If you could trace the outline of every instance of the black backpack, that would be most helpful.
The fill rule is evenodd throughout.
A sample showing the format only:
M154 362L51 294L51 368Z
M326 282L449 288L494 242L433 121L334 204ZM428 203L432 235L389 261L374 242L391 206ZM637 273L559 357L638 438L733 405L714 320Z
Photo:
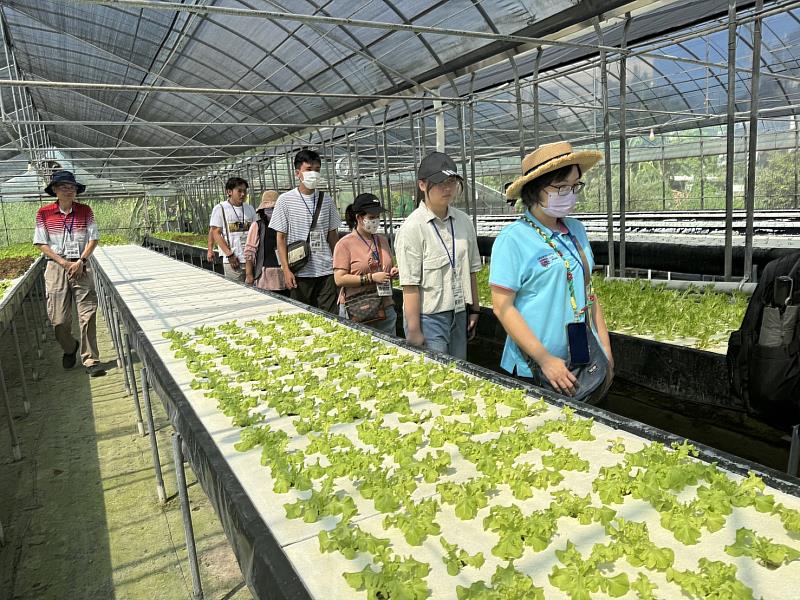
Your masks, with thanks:
M776 280L782 276L790 277L794 285L788 304L800 305L800 251L777 259L767 265L749 303L740 329L731 333L727 354L727 361L732 395L743 401L751 415L780 429L789 430L795 424L800 423L800 324L778 345L765 345L760 342L765 309L770 308L774 317L776 314L773 303Z

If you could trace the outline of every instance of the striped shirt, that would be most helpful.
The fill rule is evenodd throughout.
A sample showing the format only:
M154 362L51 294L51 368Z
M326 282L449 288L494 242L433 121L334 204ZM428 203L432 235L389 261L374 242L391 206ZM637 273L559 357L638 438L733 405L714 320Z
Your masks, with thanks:
M298 241L303 241L307 239L314 212L317 195L305 196L296 188L280 195L277 200L269 226L276 231L286 234L288 244ZM327 242L327 235L330 231L338 229L341 225L341 218L330 195L325 194L324 201L314 230L325 238L320 251L312 251L308 262L296 275L300 277L318 277L333 274L333 260L330 248Z
M80 254L82 254L89 240L99 240L100 236L91 207L85 204L74 202L69 212L64 213L57 201L40 208L37 212L33 244L46 244L55 252L60 255L65 255L65 246L67 241L78 242Z

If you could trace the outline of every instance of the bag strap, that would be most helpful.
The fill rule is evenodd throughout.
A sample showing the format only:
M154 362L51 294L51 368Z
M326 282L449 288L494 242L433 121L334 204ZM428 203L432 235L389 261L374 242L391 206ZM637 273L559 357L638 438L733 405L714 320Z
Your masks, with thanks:
M231 242L229 232L229 228L223 202L220 207L221 209L223 218L226 242L231 252L234 250L231 248Z
M316 225L321 209L324 199L324 193L320 191L318 198L309 231L306 241L307 243L310 242L310 236Z
M588 304L591 290L591 272L589 268L589 264L582 246L571 232L570 233L567 227L569 237L578 251L581 258L584 276L585 300ZM592 312L592 308L586 311L586 320L590 327L590 328L594 328Z

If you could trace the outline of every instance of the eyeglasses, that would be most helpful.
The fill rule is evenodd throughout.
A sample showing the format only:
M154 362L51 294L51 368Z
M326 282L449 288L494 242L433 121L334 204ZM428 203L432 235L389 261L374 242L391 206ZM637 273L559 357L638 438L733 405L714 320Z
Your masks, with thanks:
M439 183L438 183L434 185L450 187L455 186L461 182L460 178L452 176Z
M567 185L557 186L552 185L546 186L557 190L559 196L565 196L572 192L577 195L584 189L586 184L583 182L579 182L571 186Z

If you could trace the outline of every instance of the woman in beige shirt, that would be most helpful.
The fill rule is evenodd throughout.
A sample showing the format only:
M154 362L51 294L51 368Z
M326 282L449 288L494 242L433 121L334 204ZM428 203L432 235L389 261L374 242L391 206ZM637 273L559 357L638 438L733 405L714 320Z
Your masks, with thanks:
M258 288L271 291L283 295L288 295L282 271L276 255L276 232L268 227L278 195L276 191L263 191L261 202L256 211L257 217L250 227L247 237L244 250L246 274L245 282Z
M466 359L468 339L474 335L480 310L476 274L481 270L482 264L478 249L476 232L468 215L452 206L462 186L462 179L452 158L440 152L427 154L418 167L419 206L405 219L397 234L395 245L403 292L404 328L407 340L412 344L429 348L462 359Z
M392 298L391 279L397 276L398 270L394 265L387 238L377 233L380 223L378 215L385 210L375 195L368 193L363 193L356 197L353 203L346 208L345 219L352 232L341 239L335 247L333 255L334 280L341 289L339 297L340 316L357 320L356 315L350 315L346 305L348 300L360 294L376 293L383 298L383 317L373 320L361 320L364 324L390 335L396 335L396 314Z

